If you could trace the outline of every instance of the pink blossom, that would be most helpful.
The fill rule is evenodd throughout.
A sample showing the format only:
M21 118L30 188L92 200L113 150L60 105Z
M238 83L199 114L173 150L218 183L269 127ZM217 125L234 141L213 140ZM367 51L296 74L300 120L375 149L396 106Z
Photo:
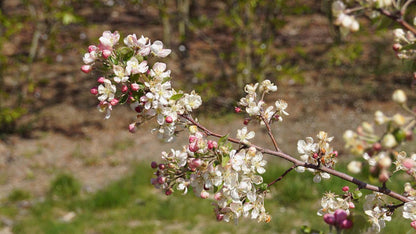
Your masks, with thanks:
M87 73L91 72L92 68L92 66L90 65L83 65L81 68L81 70L82 72Z

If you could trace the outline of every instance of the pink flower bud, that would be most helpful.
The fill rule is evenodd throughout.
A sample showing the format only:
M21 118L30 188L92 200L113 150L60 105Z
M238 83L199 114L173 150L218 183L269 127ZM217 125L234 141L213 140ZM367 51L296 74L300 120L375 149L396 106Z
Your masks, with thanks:
M134 133L136 130L136 123L133 123L129 124L128 128L129 130L129 132Z
M416 229L416 220L414 221L412 221L410 225L411 225L412 228Z
M110 103L113 107L114 106L118 104L119 102L119 100L115 98L111 100Z
M388 171L384 170L383 169L379 175L379 181L383 183L387 181L389 179L389 175Z
M140 98L140 102L145 103L149 100L148 99L146 96L141 96Z
M336 224L335 223L335 218L333 214L328 213L324 215L323 218L326 223L330 225Z
M341 209L337 209L336 211L335 209L334 215L336 223L340 224L340 223L348 217L348 215L345 210Z
M214 199L218 201L222 198L222 194L220 193L215 193L214 195Z
M173 190L170 188L165 191L165 195L169 196L170 195L173 193Z
M131 85L131 89L134 91L136 91L140 89L140 86L136 83L132 83Z
M90 93L94 95L97 95L98 93L98 88L96 87L92 88L91 87Z
M190 161L189 166L191 168L199 168L202 164L203 163L201 159L194 159Z
M128 87L125 85L123 85L121 89L122 92L125 93L128 91Z
M408 169L414 168L413 167L414 163L415 162L411 159L408 158L403 161L403 166L407 168Z
M83 65L81 68L81 70L82 72L87 73L91 72L92 68L92 66L90 65Z
M105 78L103 77L99 77L97 80L97 82L103 84L105 80Z
M157 178L157 182L160 184L164 184L166 182L166 178L161 176Z
M373 150L378 151L380 151L382 149L382 145L378 142L376 143L374 143L373 146Z
M197 141L194 142L189 145L189 149L191 152L195 152L198 151L199 147L198 149Z
M214 148L217 148L218 147L218 143L216 141L208 140L207 145L208 143L208 149L210 149L210 150Z
M217 221L222 221L224 217L224 215L222 214L217 214L216 217Z
M313 156L314 159L317 159L319 157L317 153L314 153Z
M396 44L393 44L393 50L397 52L403 47L398 43L394 43Z
M160 170L164 170L166 168L165 164L159 164L158 166Z
M102 54L104 59L106 59L111 55L111 51L109 50L103 50Z
M209 193L207 191L203 190L202 190L200 194L200 197L203 199L207 199L209 197Z
M166 116L165 120L167 124L168 123L172 123L173 122L173 118L170 116Z
M97 49L98 48L94 45L90 45L88 48L88 52L91 53L92 51L96 51Z
M189 135L189 143L191 143L195 142L198 138L195 136L191 135L190 137Z
M247 118L245 119L244 120L243 124L246 125L248 125L250 121L251 120Z
M333 157L338 157L338 151L334 151L331 153L335 156Z
M342 189L342 191L347 192L349 191L349 187L348 186L344 186Z
M353 202L349 202L349 209L354 209L355 207L354 203Z
M151 163L151 168L156 169L158 166L157 162L153 161Z
M346 219L340 222L342 223L339 223L339 227L342 229L348 229L352 227L353 226L353 222L350 220Z
M239 107L235 107L235 111L236 113L240 113L241 112L241 108Z

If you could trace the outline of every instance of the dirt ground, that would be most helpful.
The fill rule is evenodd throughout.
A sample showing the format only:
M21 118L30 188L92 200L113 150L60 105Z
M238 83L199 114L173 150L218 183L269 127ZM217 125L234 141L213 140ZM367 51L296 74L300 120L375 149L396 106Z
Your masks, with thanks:
M167 144L159 142L156 136L149 134L153 124L146 125L134 134L127 132L127 126L134 118L134 114L126 107L117 107L109 120L104 120L102 114L95 109L96 99L88 93L95 81L79 71L82 61L82 53L76 47L86 48L89 42L96 42L102 31L116 29L126 35L133 32L146 35L152 38L161 38L162 32L155 10L145 10L148 25L130 10L119 6L93 13L91 8L80 8L78 13L88 19L95 15L92 27L68 26L58 36L57 43L75 43L71 48L61 52L48 52L55 61L47 62L41 60L35 61L30 68L30 75L36 80L48 80L34 92L33 110L21 120L33 123L33 130L29 136L10 135L0 142L0 198L6 197L13 189L23 189L31 192L36 197L42 197L47 193L50 182L58 173L69 172L81 181L85 192L94 191L127 174L132 164L145 160L149 163L161 156L160 152L173 147L178 149L186 136L179 137L176 142ZM296 140L316 135L319 130L324 130L335 136L334 148L341 152L341 157L349 157L343 150L342 134L346 129L353 128L364 120L371 120L375 110L380 109L392 114L397 108L389 99L393 90L398 87L410 91L410 74L371 74L364 79L359 78L342 79L344 74L353 69L351 65L344 67L320 68L318 62L322 62L331 43L328 21L320 14L289 17L286 26L280 31L275 43L277 51L284 52L296 59L296 48L302 47L310 59L293 60L293 64L299 66L305 81L301 84L286 79L278 82L279 90L275 98L285 99L289 104L288 111L290 115L282 122L273 127L281 147L284 151L296 155ZM237 129L242 127L243 116L232 117L228 115L218 119L211 119L209 113L201 116L201 122L221 133L235 135ZM193 38L190 43L192 48L190 60L195 60L197 68L216 59L209 51L199 49L207 46L197 38ZM20 53L18 43L28 43L31 37L29 33L9 42L3 52L12 55ZM27 68L23 66L16 70L7 72L4 78L6 87L14 87L14 78ZM257 143L261 145L269 145L269 140L263 130L251 124L248 129L255 129L257 133ZM168 66L173 72L173 84L176 77L181 77L177 60L168 61ZM364 46L363 58L369 59L371 51ZM383 34L380 38L389 38L389 34ZM317 64L311 63L316 59Z

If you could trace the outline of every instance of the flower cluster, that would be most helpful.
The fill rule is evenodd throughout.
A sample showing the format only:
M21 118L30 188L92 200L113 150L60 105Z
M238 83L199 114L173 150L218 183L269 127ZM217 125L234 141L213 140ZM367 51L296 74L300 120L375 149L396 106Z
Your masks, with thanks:
M393 31L395 44L393 45L393 49L396 51L398 58L403 59L412 59L416 57L416 36L410 31L405 32L402 28L398 28Z
M265 95L271 92L277 91L277 86L268 80L264 80L263 82L254 84L247 84L244 89L246 96L240 99L238 104L244 108L245 112L249 115L250 119L259 119L261 124L264 125L266 121L269 125L273 120L283 121L282 115L289 115L285 110L288 105L284 100L276 100L275 105L267 106L264 100ZM235 111L239 112L242 110L238 107Z
M346 13L346 8L345 4L341 1L334 1L332 4L332 12L333 16L335 19L334 24L338 26L341 26L342 29L345 29L354 32L359 30L359 24L355 17Z
M163 163L159 164L155 162L152 163L152 167L157 170L151 182L157 188L163 189L166 195L170 195L175 190L179 190L185 194L191 187L196 196L206 199L211 196L215 199L214 205L217 218L219 221L223 220L227 222L231 220L237 220L241 217L247 217L258 220L260 222L270 222L270 217L264 207L264 200L267 188L267 184L263 184L263 179L261 174L265 173L265 166L267 162L263 158L262 153L253 147L245 148L237 150L232 149L232 145L226 142L226 137L222 139L218 142L207 139L205 135L201 132L197 131L196 126L191 126L190 129L189 144L180 150L172 150L168 153L164 152L162 154ZM244 134L240 131L239 135Z
M373 193L365 196L365 202L363 206L365 214L369 217L368 221L372 224L372 229L375 231L380 232L381 229L385 227L386 223L386 221L391 221L391 216L392 214L386 206L387 202L384 194L376 192Z
M124 38L124 46L119 46L120 34L116 32L105 31L99 39L100 42L98 46L92 45L88 47L88 52L84 55L83 60L85 64L81 69L84 73L89 73L94 69L100 72L101 76L97 79L98 87L91 88L91 93L97 96L99 102L98 109L102 112L106 112L106 118L110 118L112 107L118 104L130 103L130 105L137 115L136 121L129 125L129 131L134 132L137 125L148 119L155 118L160 126L154 130L159 133L160 137L168 141L172 140L176 130L176 126L180 121L180 115L187 114L198 108L202 104L201 97L193 91L189 94L174 90L171 86L171 71L167 69L167 65L162 62L158 62L150 63L150 57L163 58L170 54L172 50L164 48L162 41L154 41L153 43L146 37L142 36L138 39L135 33Z
M333 137L328 137L327 133L321 130L317 136L319 142L315 143L312 137L307 137L306 140L299 140L297 143L297 148L299 153L302 154L299 158L306 163L315 165L319 167L321 165L329 168L333 168L337 160L338 152L333 150L329 144L333 139ZM307 169L315 174L313 181L318 184L322 179L328 179L331 177L328 173L320 171L310 168ZM300 166L295 169L299 172L304 172L305 168Z
M407 157L407 153L402 151L395 150L404 143L413 139L413 130L415 126L415 116L409 109L406 104L407 98L402 90L397 90L392 94L392 99L406 110L414 116L405 116L399 113L389 116L380 111L376 111L374 115L374 120L375 124L364 122L358 127L356 131L348 130L344 133L344 139L346 143L346 147L354 154L363 157L367 162L370 168L371 175L379 179L380 182L386 182L394 172L400 171L404 171L416 178L415 165L416 155L412 153L411 157ZM360 171L357 161L352 161L348 167L352 171L356 173ZM376 132L375 126L384 126L385 130L381 133ZM392 163L396 164L396 170L392 171Z
M350 217L350 210L355 208L353 201L353 195L349 191L349 187L345 185L342 189L345 194L341 197L331 192L325 193L321 200L321 204L322 208L316 213L320 216L323 216L324 221L331 226L333 226L338 230L344 229L348 229L352 227L353 223Z

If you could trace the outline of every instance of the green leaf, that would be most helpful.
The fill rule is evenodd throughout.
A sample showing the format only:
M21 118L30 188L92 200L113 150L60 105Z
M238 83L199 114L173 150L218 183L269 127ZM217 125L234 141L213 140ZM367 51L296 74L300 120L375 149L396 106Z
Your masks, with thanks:
M223 155L221 165L223 167L225 167L230 159L229 155Z
M352 195L354 199L358 199L362 197L362 192L359 190L355 190L352 194Z
M229 135L228 133L227 135L226 135L222 137L218 140L218 145L220 146L225 144L225 142L227 142Z
M171 77L166 77L162 80L162 84L164 84L166 82L171 80Z
M126 94L122 96L119 103L122 104L126 103L128 99L129 95Z
M178 94L176 94L171 96L170 100L176 101L183 97L184 94L182 93Z
M134 52L131 48L127 47L123 47L121 48L117 50L119 51L117 51L121 60L126 61L130 59L134 54Z

